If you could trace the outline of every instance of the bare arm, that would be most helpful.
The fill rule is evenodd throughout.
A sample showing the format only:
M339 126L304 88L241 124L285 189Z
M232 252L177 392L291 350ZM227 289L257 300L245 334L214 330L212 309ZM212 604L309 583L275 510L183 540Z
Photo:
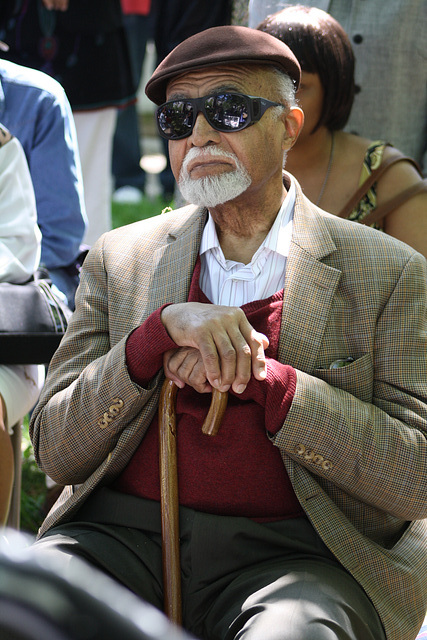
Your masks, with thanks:
M384 229L386 233L406 243L427 257L427 193L422 193L411 198L388 215L385 220ZM379 206L395 196L418 182L421 178L415 168L408 162L399 162L388 170L378 181L377 190L377 200Z

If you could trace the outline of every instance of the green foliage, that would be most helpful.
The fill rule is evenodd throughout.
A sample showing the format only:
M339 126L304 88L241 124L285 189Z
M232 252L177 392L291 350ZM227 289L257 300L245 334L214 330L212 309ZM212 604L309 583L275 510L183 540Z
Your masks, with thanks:
M129 224L144 219L152 217L161 213L164 208L171 204L171 201L166 201L160 196L153 199L143 198L141 202L137 204L124 204L112 203L112 213L113 227L115 228Z
M22 469L21 480L22 484L21 489L21 530L31 533L36 533L44 517L44 505L47 493L46 478L44 473L40 471L35 461L32 447L28 433L28 417L25 417L22 438Z

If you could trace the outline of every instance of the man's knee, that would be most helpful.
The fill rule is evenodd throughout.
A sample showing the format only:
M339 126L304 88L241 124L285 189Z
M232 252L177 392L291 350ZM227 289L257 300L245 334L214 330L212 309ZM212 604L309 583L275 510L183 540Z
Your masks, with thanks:
M378 616L372 604L355 580L341 568L325 564L305 565L292 570L254 592L243 600L238 614L225 634L225 640L301 640L385 640L384 632Z
M312 603L306 603L303 613L292 601L286 603L282 601L263 605L255 605L243 611L233 623L226 636L225 640L274 640L356 640L356 636L346 627L342 627L334 621L325 616L325 612ZM368 640L363 636L357 636L357 640Z

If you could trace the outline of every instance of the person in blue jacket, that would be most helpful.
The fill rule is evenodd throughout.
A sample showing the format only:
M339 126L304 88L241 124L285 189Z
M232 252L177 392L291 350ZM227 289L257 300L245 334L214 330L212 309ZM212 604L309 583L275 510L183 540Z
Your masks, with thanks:
M74 120L68 99L61 85L47 74L0 58L0 120L21 143L27 159L35 192L37 211L37 221L42 234L41 261L48 269L53 282L65 295L70 306L74 306L74 293L79 281L78 270L74 267L79 256L87 222L83 194L83 185Z

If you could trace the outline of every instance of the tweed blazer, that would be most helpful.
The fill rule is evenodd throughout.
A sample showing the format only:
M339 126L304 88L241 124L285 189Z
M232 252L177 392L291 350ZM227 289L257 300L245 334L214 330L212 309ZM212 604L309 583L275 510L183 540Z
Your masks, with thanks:
M424 618L427 605L427 351L426 301L427 267L425 259L406 245L378 231L328 214L306 200L297 181L292 241L286 267L279 359L297 369L296 393L285 422L272 441L278 447L297 496L312 524L337 558L364 588L380 615L389 640L414 640ZM54 481L67 486L40 529L40 536L55 524L68 521L95 487L111 483L123 469L138 446L155 413L164 374L160 371L145 390L130 380L125 362L125 346L128 334L164 303L186 302L207 211L189 206L104 234L91 250L84 264L74 314L62 342L51 363L45 386L31 420L30 431L38 464ZM333 361L351 356L355 361L339 369L328 368Z

